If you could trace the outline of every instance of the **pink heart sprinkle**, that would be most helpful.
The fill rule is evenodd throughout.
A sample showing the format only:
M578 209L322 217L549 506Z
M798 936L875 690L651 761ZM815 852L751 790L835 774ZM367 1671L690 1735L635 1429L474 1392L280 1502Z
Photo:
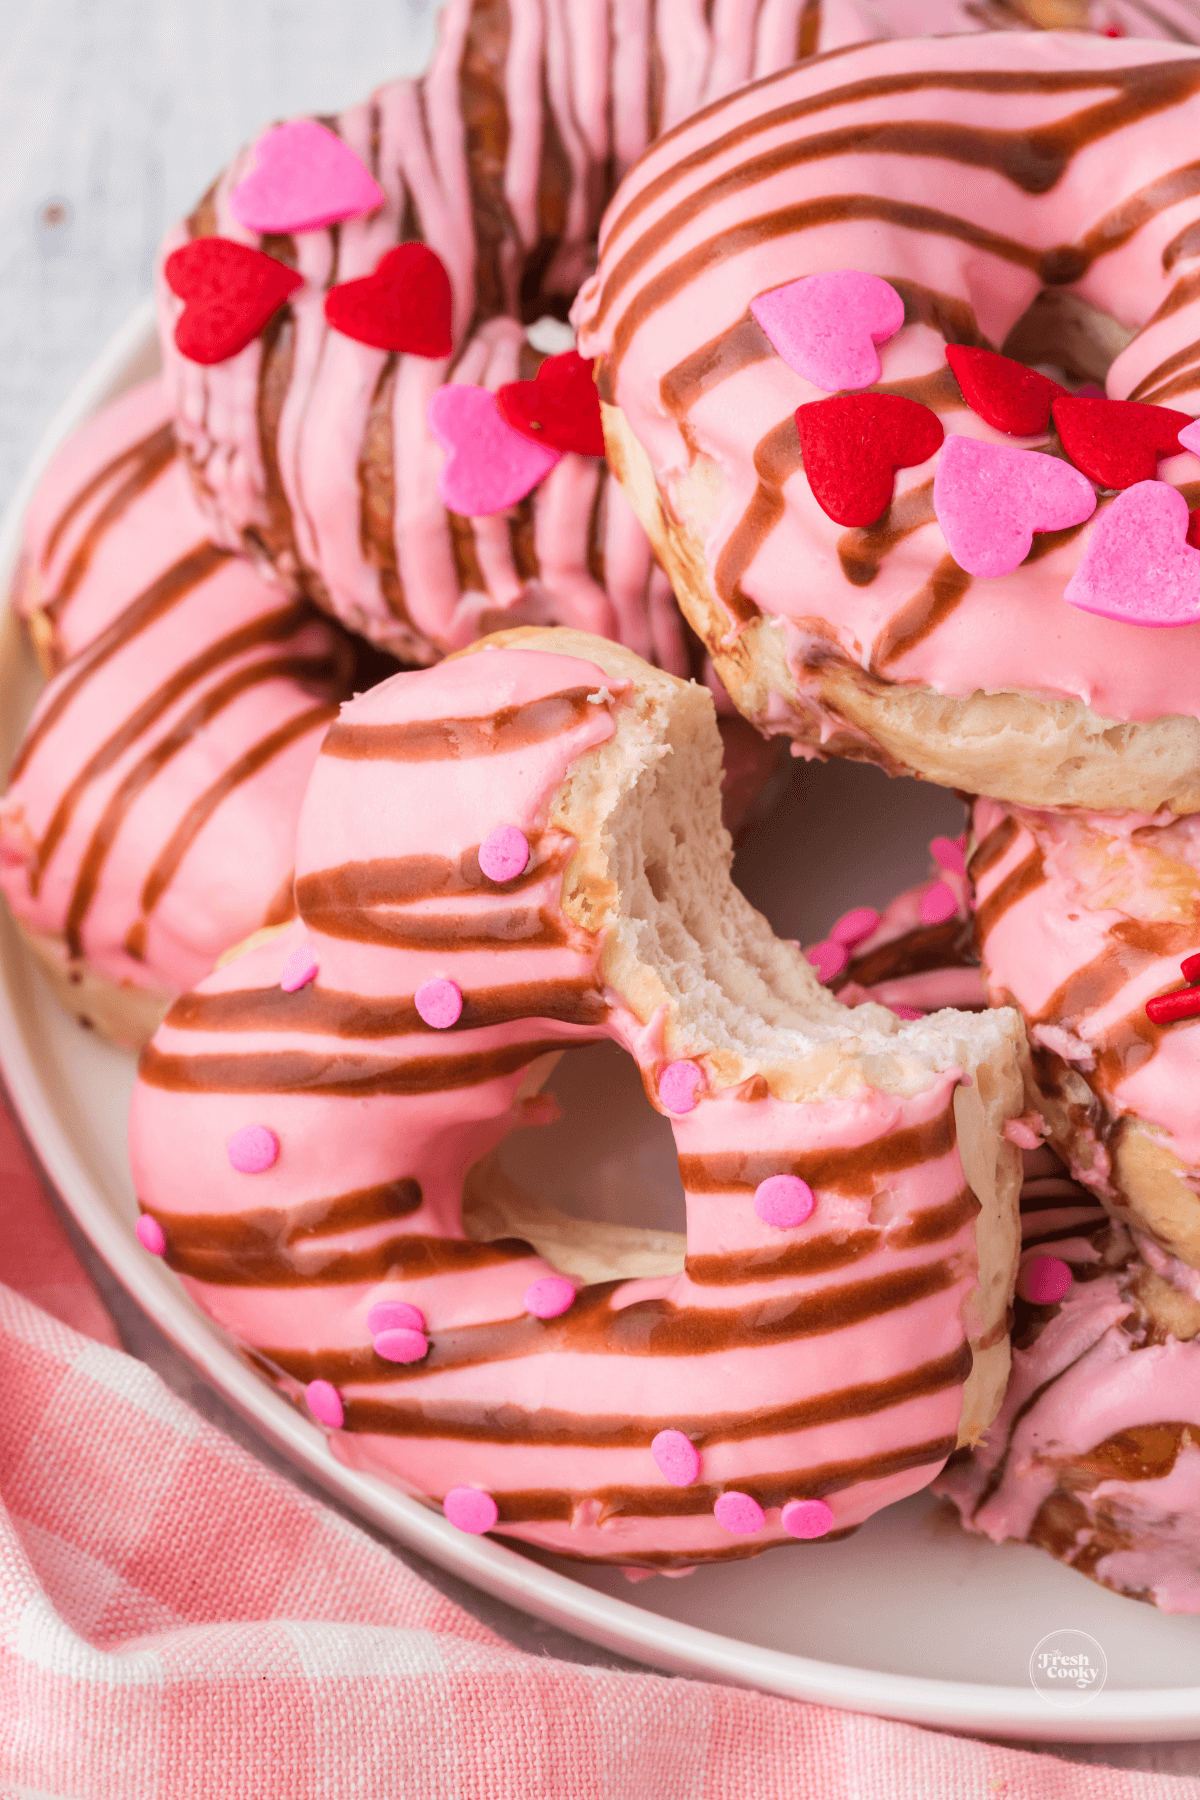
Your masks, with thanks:
M931 840L929 848L934 860L947 872L959 875L966 875L965 851L961 842L944 836L939 836Z
M697 1091L704 1081L703 1072L696 1063L689 1061L681 1061L670 1064L659 1077L658 1089L660 1102L668 1111L678 1114L689 1114L696 1105Z
M749 1495L738 1491L727 1491L718 1498L713 1509L718 1523L730 1533L740 1535L754 1535L763 1528L765 1517L762 1507Z
M815 1198L810 1185L799 1177L789 1174L779 1174L765 1179L755 1190L753 1205L755 1213L760 1220L776 1229L792 1229L805 1222L814 1210Z
M530 859L530 846L525 834L513 826L499 826L490 831L480 845L478 854L479 866L486 878L498 884L507 883L525 872Z
M328 1381L318 1379L309 1383L305 1390L305 1399L312 1416L320 1423L333 1429L341 1429L344 1423L344 1406L337 1389Z
M880 277L859 271L841 271L805 277L759 296L750 303L752 313L779 355L789 367L826 393L867 388L880 379L881 365L876 345L889 339L904 324L904 304L896 290Z
M396 1364L407 1364L420 1361L427 1355L429 1347L428 1339L422 1331L405 1328L391 1328L376 1333L373 1338L373 1348L382 1359Z
M540 1319L552 1319L568 1311L573 1304L576 1296L576 1287L567 1278L554 1276L542 1278L530 1284L523 1294L523 1304L527 1312Z
M163 1256L166 1248L166 1239L161 1225L151 1215L143 1213L138 1219L135 1228L135 1234L139 1242L146 1251L155 1256Z
M1185 425L1178 438L1185 450L1190 450L1194 456L1200 456L1200 419L1197 419L1195 425Z
M946 437L940 453L934 479L934 511L952 556L964 571L978 577L999 577L1019 567L1031 550L1033 533L1066 528L1084 522L1096 508L1096 493L1090 481L1076 469L1054 457L954 434Z
M318 974L318 965L311 946L306 944L293 949L284 963L280 978L280 986L283 991L290 994L300 990L311 982Z
M678 1487L686 1487L695 1482L700 1471L700 1456L694 1444L683 1432L675 1429L666 1429L657 1433L651 1442L651 1453L661 1473L668 1482Z
M1092 531L1085 555L1065 588L1064 599L1080 609L1122 623L1155 628L1183 626L1200 622L1200 551L1188 546L1189 508L1183 495L1164 481L1148 479L1123 491L1104 509Z
M306 231L370 212L384 203L384 194L359 157L337 135L311 119L298 119L268 130L254 145L254 167L230 194L230 210L241 225L257 233L288 233Z
M481 1535L491 1530L498 1522L498 1507L491 1495L482 1490L466 1486L451 1488L444 1498L443 1507L445 1517L460 1530L473 1535Z
M957 899L952 889L944 881L938 881L923 893L919 902L919 914L923 923L932 926L945 922L957 912Z
M903 1021L911 1021L923 1018L927 1015L922 1009L907 1004L897 1003L889 1005L889 1010L899 1019Z
M804 953L807 959L815 969L821 982L828 982L844 971L850 961L849 952L844 942L837 942L827 939L810 946Z
M414 1004L421 1019L433 1029L442 1030L452 1027L461 1016L463 1004L462 994L457 984L447 978L429 979L418 987L414 996Z
M863 906L851 910L842 915L830 929L829 938L833 943L851 948L869 937L879 924L880 915L875 908Z
M436 482L439 495L449 511L467 517L487 516L504 510L524 498L561 460L561 453L534 441L512 428L499 414L494 393L482 387L453 383L440 387L428 401L426 417L432 434L448 455Z
M255 1174L264 1172L274 1165L279 1153L279 1140L270 1129L261 1125L247 1125L236 1132L227 1140L227 1155L231 1166L240 1173Z
M798 1539L815 1539L826 1535L834 1524L834 1513L824 1500L816 1498L790 1501L786 1503L781 1512L781 1522L785 1531L791 1536Z
M424 1333L426 1326L424 1315L418 1308L408 1303L396 1301L383 1301L372 1306L367 1317L367 1327L372 1336L394 1329L405 1329Z
M1017 1288L1022 1298L1033 1304L1054 1304L1060 1302L1069 1291L1073 1279L1069 1265L1060 1258L1049 1256L1037 1256L1022 1264Z

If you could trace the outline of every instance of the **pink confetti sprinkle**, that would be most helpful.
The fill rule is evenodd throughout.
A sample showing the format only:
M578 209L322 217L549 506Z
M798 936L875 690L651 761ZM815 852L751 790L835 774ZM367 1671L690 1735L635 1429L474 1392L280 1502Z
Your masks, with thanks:
M683 1432L675 1429L666 1429L656 1434L651 1443L651 1453L661 1473L668 1482L678 1487L687 1487L696 1481L700 1470L700 1456L695 1446Z
M842 915L830 929L829 939L836 944L852 947L866 939L877 927L880 921L880 915L876 909L867 906L863 906L851 910Z
M443 1505L445 1517L460 1530L473 1535L481 1535L491 1530L498 1522L498 1508L494 1499L485 1491L467 1486L457 1486L445 1494Z
M962 843L944 836L938 836L931 840L929 848L939 866L951 873L958 875L966 875L965 851Z
M754 1210L760 1220L777 1229L791 1229L805 1222L815 1207L815 1197L809 1184L799 1177L789 1174L779 1174L765 1179L756 1189L753 1202Z
M240 1173L255 1174L264 1172L273 1166L279 1155L279 1142L274 1132L262 1125L248 1125L235 1132L227 1141L228 1160L233 1168Z
M1060 1258L1049 1256L1036 1256L1022 1265L1018 1282L1018 1293L1029 1303L1041 1305L1057 1303L1065 1297L1071 1287L1073 1279L1069 1265Z
M408 1303L399 1301L382 1301L372 1306L367 1317L367 1328L373 1336L389 1330L402 1329L424 1332L426 1328L425 1318L420 1309Z
M789 1501L782 1509L781 1522L785 1531L796 1539L815 1539L826 1535L834 1524L834 1513L824 1500L816 1498Z
M549 1319L557 1317L569 1310L576 1296L576 1289L573 1283L564 1277L553 1276L539 1279L528 1286L523 1294L523 1303L526 1311L539 1319Z
M425 1023L433 1029L442 1030L452 1027L461 1016L463 1004L462 994L457 984L447 978L438 977L425 981L416 991L414 1001L418 1014Z
M530 846L525 834L513 826L500 826L489 832L479 847L478 857L480 869L489 880L499 884L507 883L524 873L529 864Z
M749 1495L738 1491L727 1491L718 1498L713 1509L718 1523L728 1532L738 1535L754 1535L763 1528L765 1517L762 1507Z
M162 1228L157 1220L150 1215L144 1213L139 1216L135 1228L135 1234L139 1242L146 1251L155 1256L165 1255L166 1239Z
M318 1379L309 1383L305 1390L305 1398L310 1412L318 1422L332 1429L340 1429L344 1424L344 1406L337 1389L328 1381Z
M849 951L844 943L827 939L810 946L804 953L807 959L814 967L821 982L828 982L844 971L849 962Z
M373 1345L375 1352L383 1359L392 1363L405 1364L421 1361L427 1354L429 1347L428 1339L423 1331L403 1327L389 1328L374 1334Z
M668 1111L678 1114L689 1114L696 1105L697 1091L704 1083L703 1072L696 1063L689 1061L680 1061L668 1065L660 1077L658 1087L660 1101Z
M925 1012L920 1008L900 1003L892 1004L889 1008L896 1017L904 1021L910 1021L920 1019L926 1016Z
M318 964L311 946L306 944L293 949L284 963L280 978L280 986L283 991L290 994L300 990L311 982L318 974Z
M921 896L919 907L920 918L924 924L932 926L948 921L958 910L957 898L952 889L944 882L938 881Z

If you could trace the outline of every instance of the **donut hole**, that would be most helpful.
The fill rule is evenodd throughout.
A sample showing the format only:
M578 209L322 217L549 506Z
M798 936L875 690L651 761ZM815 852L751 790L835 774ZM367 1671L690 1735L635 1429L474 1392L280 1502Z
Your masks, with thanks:
M1017 360L1066 377L1068 382L1104 384L1111 364L1137 334L1074 293L1061 288L1043 288L1011 328L1001 347L1004 354Z

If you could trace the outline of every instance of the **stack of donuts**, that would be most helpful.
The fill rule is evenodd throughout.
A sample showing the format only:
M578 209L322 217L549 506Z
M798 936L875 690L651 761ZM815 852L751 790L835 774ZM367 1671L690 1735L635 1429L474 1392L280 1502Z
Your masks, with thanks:
M1177 1610L1200 1609L1200 1397L1191 1374L1200 1316L1200 1141L1188 1105L1200 1015L1200 519L1200 183L1180 150L1200 124L1200 28L1192 6L1045 2L981 9L775 0L735 7L552 0L448 0L431 71L332 118L275 125L236 158L165 244L158 277L163 376L106 410L60 453L31 512L18 601L49 674L0 807L0 887L76 1013L142 1052L129 1129L140 1238L350 1466L381 1474L458 1526L647 1574L849 1532L884 1506L935 1483L973 1529L1037 1542L1107 1585ZM778 938L733 886L721 808L723 731L727 799L760 797L775 751L862 759L975 796L965 838L935 840L931 879L879 912L860 906L807 951ZM572 1221L521 1192L498 1148L557 1113L545 1084L563 1052L604 1038L622 1047L676 1139L687 1235Z

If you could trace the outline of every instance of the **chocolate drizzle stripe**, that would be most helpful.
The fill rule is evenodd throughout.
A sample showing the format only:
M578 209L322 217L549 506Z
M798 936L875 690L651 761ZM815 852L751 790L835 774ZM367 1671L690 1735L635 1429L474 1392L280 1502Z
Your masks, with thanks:
M754 496L726 542L717 561L714 576L715 590L733 620L744 622L757 616L760 608L742 590L741 581L765 540L784 513L783 487L787 479L803 466L799 436L794 414L790 414L758 441L753 457L758 483Z
M137 800L173 758L195 741L197 734L241 695L273 679L300 679L329 680L336 670L329 658L275 657L245 665L209 690L173 726L169 732L129 770L109 798L82 856L63 928L72 956L82 955L81 931L105 862L125 820ZM185 849L190 840L193 816L207 805L212 788L184 816L164 856L181 840ZM321 716L330 717L337 709L326 706L301 715L306 730ZM142 911L149 912L154 901L146 898L160 864L156 864L143 890ZM281 730L294 738L301 720L293 720ZM238 768L235 764L223 780L227 783Z
M432 1030L421 1018L410 995L373 997L325 989L315 982L289 995L277 985L265 988L208 993L193 990L176 1001L164 1022L174 1029L235 1032L282 1031L318 1033L351 1039L379 1039ZM524 1020L552 1019L567 1024L598 1026L606 1020L609 1011L600 988L585 978L521 983L465 990L461 1019L442 1036Z
M78 509L128 462L135 464L132 471L103 505L75 548L55 595L46 602L44 610L49 618L57 619L71 598L90 565L93 554L104 535L136 499L154 483L175 458L176 446L172 424L167 423L107 465L77 493L56 523L48 539L43 555L43 567L49 561L61 534Z
M881 982L942 969L977 967L978 963L970 920L955 916L937 925L917 927L863 955L851 959L846 978L866 987L873 986Z
M501 1444L648 1450L655 1433L669 1427L684 1432L700 1450L721 1443L750 1441L876 1415L913 1400L964 1384L974 1360L968 1345L956 1351L879 1381L860 1383L768 1410L684 1415L652 1419L625 1414L585 1414L546 1408L531 1410L506 1402L501 1406L428 1397L418 1402L347 1397L346 1429L382 1435ZM373 1351L306 1354L288 1349L264 1349L258 1354L300 1382L324 1377L340 1387L361 1381L360 1364L382 1362Z
M355 911L381 905L394 905L472 894L512 894L526 889L562 869L575 851L573 842L539 858L536 853L538 840L536 833L530 840L533 853L525 873L498 886L483 876L478 863L478 845L453 858L424 854L347 863L304 875L297 884L297 897L304 911Z
M688 1488L613 1486L598 1488L585 1496L573 1490L520 1490L494 1493L501 1524L569 1521L581 1498L593 1498L600 1503L599 1523L610 1517L643 1518L679 1517L710 1513L725 1487L698 1483ZM816 1497L913 1469L942 1465L955 1446L955 1437L951 1435L863 1457L763 1475L738 1475L737 1491L750 1494L764 1509L780 1507L793 1498Z
M195 683L218 666L265 643L282 641L299 629L311 615L305 603L296 602L271 614L266 614L215 643L179 669L147 698L91 756L64 792L37 848L30 876L30 892L37 893L41 877L86 788L117 761L158 718Z
M906 489L894 497L882 517L872 525L844 530L838 540L838 555L843 575L856 587L866 587L876 579L884 559L899 542L936 519L933 503L933 482L932 478Z
M368 1285L388 1280L413 1282L444 1275L460 1276L537 1256L532 1246L516 1238L485 1243L442 1238L425 1234L398 1232L362 1248L332 1248L320 1241L321 1234L298 1235L293 1243L275 1240L265 1231L230 1246L223 1235L211 1240L203 1234L203 1218L196 1218L192 1235L176 1243L178 1221L165 1214L159 1217L167 1238L166 1263L180 1275L213 1287L281 1290ZM368 1355L382 1369L392 1368L372 1353Z
M774 348L752 315L747 312L735 325L707 342L668 371L660 380L660 395L668 412L677 417L684 415L705 394L743 369L775 355Z
M935 1118L918 1126L906 1127L856 1146L805 1152L795 1157L779 1152L752 1150L680 1156L680 1175L687 1193L752 1193L762 1180L779 1173L796 1174L817 1191L834 1189L851 1196L870 1196L893 1173L944 1157L956 1147L957 1138L952 1105Z
M579 726L590 714L588 694L597 690L580 687L504 708L486 717L431 720L389 725L354 725L339 723L328 733L322 754L352 760L380 760L410 762L470 759L513 752L564 734Z
M1079 150L1113 132L1182 101L1200 84L1195 62L1187 59L1111 70L1007 71L1003 70L917 71L861 78L758 113L674 161L633 196L604 235L603 253L643 212L697 170L764 135L829 110L916 91L932 97L945 92L992 94L1070 94L1117 89L1115 95L1032 131L1006 132L957 127L980 142L966 144L967 156L953 159L993 168L1025 193L1036 195L1051 191ZM736 100L744 102L745 90L690 118L654 145L654 155L679 131L688 130ZM862 127L865 147L876 148L869 124ZM607 286L594 324L598 324L609 304ZM653 238L659 227L652 224L644 235ZM926 154L953 155L948 148ZM768 81L786 78L787 70Z
M987 937L1004 913L1024 899L1044 883L1046 879L1041 851L1035 846L1016 868L1007 875L978 907L975 916L976 941L982 953L985 949Z
M892 1251L923 1246L951 1237L979 1214L979 1203L966 1187L946 1202L912 1214L907 1224L886 1232L876 1228L851 1233L842 1239L823 1235L778 1248L766 1248L726 1254L704 1254L688 1257L685 1266L688 1277L696 1286L740 1286L750 1283L824 1273L862 1260L884 1246Z
M147 1085L174 1092L271 1093L290 1096L308 1094L361 1098L376 1095L407 1095L479 1085L511 1074L545 1054L563 1049L562 1040L549 1038L444 1056L415 1056L399 1059L346 1054L320 1055L297 1051L244 1054L182 1056L164 1053L151 1044L143 1051L139 1066L140 1077Z
M958 565L953 556L946 554L940 559L923 587L893 615L880 635L872 661L875 671L881 672L911 652L947 619L959 605L970 588L972 577Z
M462 914L440 913L427 915L385 911L359 912L315 908L298 900L307 925L329 937L396 948L440 951L444 956L477 950L556 949L570 942L569 932L550 909L499 906Z
M163 573L126 608L95 641L72 660L69 674L65 675L55 696L27 733L10 770L9 782L15 781L27 765L32 754L89 678L137 633L168 612L226 561L231 554L210 543L199 544Z
M1011 816L1006 815L985 837L977 846L970 858L969 865L969 874L972 881L977 884L983 875L1004 858L1015 841L1021 828Z
M288 1249L302 1242L352 1231L406 1217L419 1210L423 1202L422 1188L414 1178L404 1177L385 1183L331 1196L321 1196L283 1208L254 1208L234 1214L183 1214L160 1212L143 1206L162 1226L173 1256L231 1257L261 1254L264 1247Z
M1200 340L1194 340L1161 361L1135 386L1130 395L1130 399L1140 401L1151 391L1180 369L1190 366L1200 359Z

